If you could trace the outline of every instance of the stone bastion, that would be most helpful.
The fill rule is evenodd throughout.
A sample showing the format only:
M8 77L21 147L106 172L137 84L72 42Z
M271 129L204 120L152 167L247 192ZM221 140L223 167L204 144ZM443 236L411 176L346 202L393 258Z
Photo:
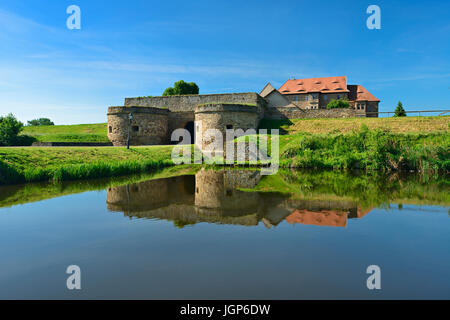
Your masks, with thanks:
M221 103L219 104L206 104L197 106L195 110L195 145L203 151L209 148L210 144L216 141L217 137L211 133L210 129L218 130L221 134L222 138L222 150L216 150L215 156L225 156L226 130L229 129L241 129L244 131L251 129L257 130L260 118L260 113L258 107L254 106L239 104L227 104Z
M127 144L128 134L130 137L130 145L159 145L168 143L169 110L160 108L148 107L133 107L135 106L125 107L109 107L107 115L108 123L108 137L114 146L123 146ZM132 120L128 119L130 114L132 114Z

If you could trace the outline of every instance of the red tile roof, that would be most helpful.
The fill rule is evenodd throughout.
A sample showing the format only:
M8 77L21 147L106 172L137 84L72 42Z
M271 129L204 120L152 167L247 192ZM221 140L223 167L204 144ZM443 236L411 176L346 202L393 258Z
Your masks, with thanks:
M314 92L329 93L350 92L347 88L347 83L346 76L341 76L337 77L314 78L304 79L294 79L288 80L282 85L278 91L283 94L290 94L307 93Z
M366 89L363 86L359 85L348 85L349 93L349 100L352 101L372 101L379 102L381 101L374 96Z

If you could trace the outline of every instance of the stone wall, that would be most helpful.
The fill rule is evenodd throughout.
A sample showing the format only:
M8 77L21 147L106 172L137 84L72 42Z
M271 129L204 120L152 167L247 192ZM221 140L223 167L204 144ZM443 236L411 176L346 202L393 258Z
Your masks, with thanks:
M166 109L153 108L147 107L110 107L107 114L108 122L108 137L114 146L122 146L127 145L128 129L130 133L130 145L156 145L167 144L168 140L168 127L169 111ZM133 116L131 126L129 123L129 116L130 112Z
M349 118L357 116L357 112L353 109L349 108L335 109L330 109L304 110L299 108L293 107L279 107L275 108L271 108L266 110L265 114L265 118L272 119L286 119L321 118Z
M204 133L210 129L218 129L222 134L223 142L225 145L226 135L226 129L241 129L245 131L249 129L253 129L257 130L259 122L260 115L257 107L234 104L211 104L197 107L195 111L196 129L196 139L195 143L201 150L205 150L209 145L215 141L215 137L214 137ZM224 149L220 150L218 156L220 155L220 151L226 151Z
M125 98L125 106L136 106L160 108L164 107L169 109L172 112L194 112L196 106L200 104L211 103L224 103L247 104L253 104L259 107L264 107L266 103L264 99L254 92L248 93L240 93L218 94L196 95L167 96L135 98Z

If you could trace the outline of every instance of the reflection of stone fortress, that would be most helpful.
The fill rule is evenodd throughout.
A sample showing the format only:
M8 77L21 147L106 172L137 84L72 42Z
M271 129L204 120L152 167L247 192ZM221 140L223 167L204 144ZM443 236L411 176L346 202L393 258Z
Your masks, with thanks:
M203 148L200 137L209 129L216 129L224 133L226 129L257 129L260 119L341 118L364 116L378 117L378 99L360 85L347 85L346 77L330 77L326 78L300 79L290 79L278 90L268 83L259 94L254 92L246 93L215 94L154 97L126 98L124 106L108 108L108 137L115 146L126 145L129 134L131 145L151 145L166 144L170 142L172 133L179 128L185 128L191 133L191 137L196 136L195 143ZM332 99L339 100L348 100L350 108L326 110L327 105ZM131 124L129 117L132 113Z
M347 218L361 217L369 212L362 212L353 201L340 201L298 200L289 198L289 196L276 193L265 193L241 191L236 189L254 188L261 178L259 171L246 171L238 170L218 171L202 169L194 176L182 176L173 178L148 181L125 186L110 188L107 193L107 206L109 210L121 212L130 217L162 219L173 221L180 225L192 224L203 222L251 226L258 225L260 220L268 227L274 226L285 220L289 223L296 223L335 226L346 226Z

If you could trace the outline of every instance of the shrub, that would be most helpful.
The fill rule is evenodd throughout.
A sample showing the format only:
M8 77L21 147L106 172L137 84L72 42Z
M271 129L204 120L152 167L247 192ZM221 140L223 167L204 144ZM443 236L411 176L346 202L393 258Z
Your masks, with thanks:
M0 117L0 146L8 146L13 145L16 143L18 135L23 128L23 123L17 120L15 116L11 113L4 117Z
M350 105L349 105L348 101L344 100L340 100L332 99L331 100L327 105L327 109L344 108L349 108Z

